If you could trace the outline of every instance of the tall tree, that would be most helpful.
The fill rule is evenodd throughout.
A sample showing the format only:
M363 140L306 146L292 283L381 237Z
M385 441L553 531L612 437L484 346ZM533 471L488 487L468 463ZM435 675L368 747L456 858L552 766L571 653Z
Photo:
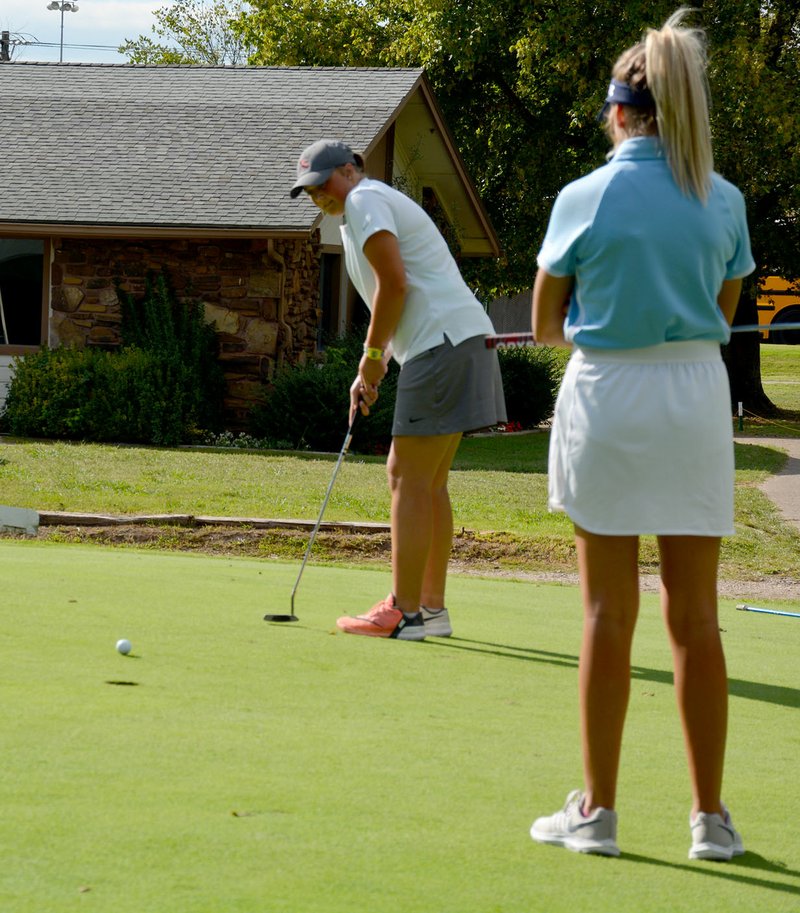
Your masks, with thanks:
M674 0L631 0L623 5L605 0L590 5L581 0L513 0L499 5L495 0L331 0L327 2L255 0L245 28L256 50L254 62L364 65L424 65L504 244L504 261L465 265L486 296L529 286L553 197L565 182L601 164L607 144L595 121L614 58L649 27L660 25L675 8ZM794 279L800 269L800 99L800 10L794 0L707 0L696 4L709 39L712 121L718 170L741 188L746 196L758 277L775 274ZM775 411L761 388L758 335L737 334L725 352L733 400L762 415ZM736 323L757 323L757 279L746 285ZM319 38L333 30L338 35L335 50Z
M504 258L497 262L467 261L468 279L487 297L530 287L535 270L535 260L555 195L564 183L602 164L608 144L596 121L613 61L623 49L640 39L647 27L658 27L676 7L676 0L598 0L590 5L582 0L335 0L251 0L228 26L251 51L250 63L268 65L353 66L424 66L503 243ZM713 129L718 170L743 190L747 203L758 276L777 274L791 279L800 275L800 78L800 11L795 0L696 0L697 24L705 28L709 39ZM761 388L757 335L738 334L726 352L733 398L760 415L774 409ZM738 323L756 323L756 280L747 284L737 318ZM180 21L180 8L193 0L180 0L174 5Z
M141 34L136 40L127 40L118 50L127 56L132 64L185 64L198 63L212 65L245 64L252 50L241 34L233 29L232 22L244 14L247 8L245 0L175 0L171 5L153 11L158 24L152 27L152 32L163 41L159 42Z
M757 272L745 286L735 323L757 323L757 278L775 274L800 281L800 10L794 0L716 0L702 4L711 41L710 75L713 94L712 118L717 169L741 188L746 198ZM760 377L760 348L757 334L736 334L723 352L730 373L732 402L742 402L748 411L769 416L777 411L764 393Z

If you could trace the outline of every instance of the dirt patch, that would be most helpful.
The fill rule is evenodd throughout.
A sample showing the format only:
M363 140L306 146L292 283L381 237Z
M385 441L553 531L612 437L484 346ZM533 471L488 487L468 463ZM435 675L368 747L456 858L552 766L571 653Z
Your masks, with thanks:
M288 560L301 560L309 540L309 531L293 529L261 529L225 526L184 526L131 524L112 526L40 526L38 539L48 541L87 543L165 550L192 551L206 554ZM454 538L451 568L456 573L577 586L577 578L574 547L562 540L525 540L505 534L479 534L462 529ZM313 559L318 562L333 561L388 566L390 559L390 538L388 532L362 533L321 529L315 541ZM795 600L800 599L800 581L792 578L767 577L755 580L720 580L719 591L722 597L744 601ZM641 581L643 592L657 592L659 587L658 575L643 567Z

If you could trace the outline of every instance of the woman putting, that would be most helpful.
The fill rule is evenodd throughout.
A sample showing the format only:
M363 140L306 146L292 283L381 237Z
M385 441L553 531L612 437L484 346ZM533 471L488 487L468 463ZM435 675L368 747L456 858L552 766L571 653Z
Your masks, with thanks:
M357 375L351 387L350 420L359 408L365 416L377 399L390 356L401 365L387 468L391 496L392 592L365 614L340 618L336 625L346 633L420 641L427 635L448 636L453 632L445 603L446 574L453 539L453 521L447 485L449 471L463 432L491 426L506 419L497 352L485 348L484 335L494 332L490 319L463 280L445 242L432 220L414 201L384 183L365 177L362 157L338 140L319 140L300 155L292 197L304 190L326 215L344 216L341 232L348 275L372 314Z
M564 510L574 522L584 609L584 626L579 671L584 790L571 793L562 812L535 821L530 832L535 840L589 853L617 855L615 802L620 749L630 687L630 651L638 609L638 535L657 535L661 564L661 604L672 648L676 689L692 785L690 858L727 860L745 851L721 798L727 719L727 676L717 619L717 570L721 536L733 534L733 449L729 387L719 345L728 341L743 277L754 269L741 193L713 171L702 33L680 26L686 11L681 10L616 61L606 102L605 126L614 147L608 164L564 188L555 203L541 251L533 298L534 335L540 343L575 346L557 402L549 456L549 501L552 509ZM645 815L659 812L655 795Z

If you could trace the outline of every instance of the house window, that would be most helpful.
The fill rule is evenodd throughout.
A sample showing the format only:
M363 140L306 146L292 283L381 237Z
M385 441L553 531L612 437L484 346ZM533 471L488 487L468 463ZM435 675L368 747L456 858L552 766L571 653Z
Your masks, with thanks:
M338 253L322 253L320 264L320 308L321 314L318 335L318 343L320 348L324 348L328 340L339 335L340 331L341 274L342 258Z
M40 346L45 338L44 332L45 314L43 289L45 241L35 239L0 239L0 347Z

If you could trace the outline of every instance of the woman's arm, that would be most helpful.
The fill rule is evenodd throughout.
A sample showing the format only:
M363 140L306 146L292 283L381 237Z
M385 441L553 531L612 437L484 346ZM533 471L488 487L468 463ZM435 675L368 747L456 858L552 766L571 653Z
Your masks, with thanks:
M732 324L737 309L742 287L742 279L724 280L722 286L718 295L717 302L722 313L729 325Z
M363 250L376 279L376 289L372 304L370 325L367 333L366 344L372 348L386 349L402 316L407 289L406 273L397 237L388 231L382 230L370 236L365 243Z
M364 253L374 273L376 285L371 311L371 318L365 342L366 347L386 352L403 312L407 288L406 272L397 237L390 232L382 230L369 237L363 246ZM360 362L358 374L360 381L360 392L355 382L351 390L351 414L359 403L362 413L368 414L369 408L377 399L379 385L386 373L388 357L380 358L368 358L366 352Z
M553 346L570 346L563 335L563 324L574 282L574 276L557 277L540 268L537 273L534 285L532 307L532 325L534 337L538 343Z

